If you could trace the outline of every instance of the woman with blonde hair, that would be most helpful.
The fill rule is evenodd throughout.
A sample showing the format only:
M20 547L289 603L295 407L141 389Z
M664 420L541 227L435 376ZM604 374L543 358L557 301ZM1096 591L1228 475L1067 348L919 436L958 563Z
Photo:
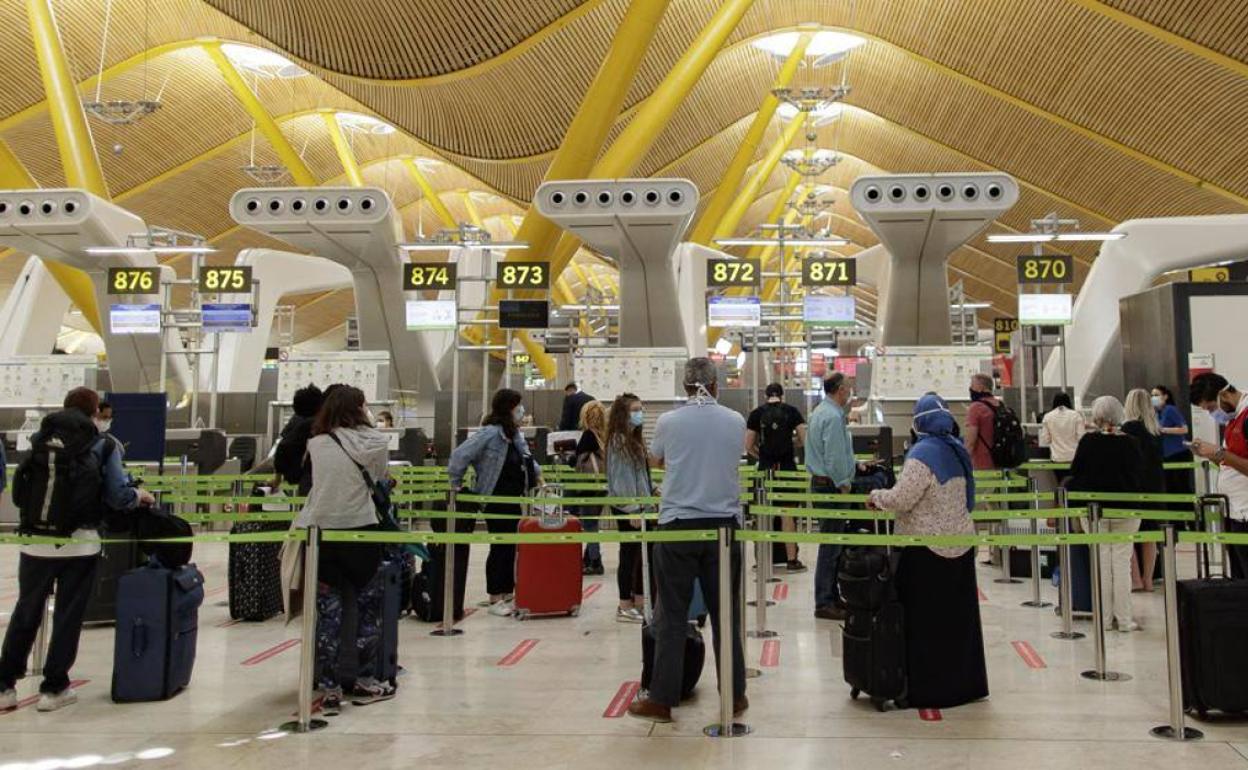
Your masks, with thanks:
M576 471L600 476L605 470L606 414L602 403L592 399L582 406L579 415L579 427L582 432L576 447ZM582 574L587 575L601 575L605 572L601 558L601 547L599 543L587 543L583 557ZM583 530L596 533L599 529L599 519L593 518L601 513L601 506L581 506L578 510ZM583 496L596 496L591 493Z
M1122 424L1122 431L1136 440L1143 460L1143 485L1140 491L1146 493L1166 493L1166 478L1163 455L1163 432L1148 390L1136 388L1128 393L1124 408L1126 421ZM1144 543L1133 553L1132 568L1132 586L1135 591L1151 592L1157 555L1156 543ZM1140 503L1133 507L1148 510L1165 510L1166 504ZM1142 520L1140 530L1157 530L1157 522L1152 520Z

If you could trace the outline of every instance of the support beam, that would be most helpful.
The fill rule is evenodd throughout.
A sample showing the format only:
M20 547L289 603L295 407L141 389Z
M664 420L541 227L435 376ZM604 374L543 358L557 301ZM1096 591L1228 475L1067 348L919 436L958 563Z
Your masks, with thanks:
M750 206L758 197L765 183L771 176L784 154L803 130L807 120L807 113L791 120L771 147L750 178L737 195L713 232L713 238L723 238L733 235L742 218Z
M200 41L201 48L216 65L224 80L240 103L255 123L256 127L269 143L284 166L288 169L296 186L316 186L318 182L303 160L290 144L278 125L247 84L222 49L220 40L206 38Z
M345 135L334 111L324 110L320 113L332 143L350 185L354 187L364 187L364 181L361 170L348 140Z
M724 172L688 241L708 246L733 200L733 195L746 173L779 105L779 99L769 91L755 115L743 139ZM806 50L813 36L809 31L801 35L785 62L772 85L772 90L787 87L804 59Z
M444 228L453 229L457 227L457 222L445 204L441 199L419 167L415 158L406 155L402 160L413 181L420 190L424 199L428 201L434 212L438 217Z

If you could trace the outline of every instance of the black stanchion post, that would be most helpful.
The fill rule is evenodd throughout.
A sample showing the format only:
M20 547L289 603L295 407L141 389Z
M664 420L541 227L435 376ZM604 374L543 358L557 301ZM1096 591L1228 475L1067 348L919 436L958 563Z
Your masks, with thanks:
M463 634L463 630L455 627L455 590L456 586L455 573L455 544L447 541L442 548L444 566L443 585L443 615L440 627L430 633L435 636L450 637ZM446 525L447 534L457 531L455 514L457 506L457 491L451 488L448 493Z
M1041 593L1041 573L1040 550L1039 545L1033 544L1030 549L1032 586L1032 599L1022 602L1022 606L1037 608L1045 608L1050 607L1051 603L1042 600ZM1036 488L1036 481L1034 477L1029 475L1027 479L1027 489L1033 496L1033 510L1037 510L1041 507ZM1039 534L1039 523L1037 518L1034 514L1030 519L1030 532L1033 536Z
M1105 643L1103 596L1103 582L1101 576L1101 555L1099 543L1090 543L1089 548L1091 579L1091 594L1093 614L1093 633L1095 662L1095 668L1081 673L1081 677L1101 681L1126 681L1130 679L1129 675L1107 670ZM1100 502L1088 502L1089 528L1091 534L1100 534L1101 527Z
M735 696L733 680L734 663L732 577L731 563L733 533L729 527L720 527L718 531L718 602L719 628L715 638L718 643L717 659L720 702L719 722L704 728L704 734L710 737L730 738L747 735L751 731L747 725L735 722L734 713Z
M320 548L320 528L314 525L306 529L307 540L303 548L304 554L302 591L301 643L300 656L298 709L295 721L283 724L281 728L287 732L306 733L326 727L328 723L322 719L313 719L311 715L315 682L316 638L319 552Z
M1179 643L1177 596L1177 564L1175 523L1166 523L1164 527L1165 538L1163 555L1165 575L1164 580L1164 591L1170 723L1153 728L1150 732L1155 737L1183 741L1203 738L1203 733L1197 729L1186 727L1182 693L1181 655Z
M1070 546L1067 542L1058 545L1059 567L1061 579L1059 599L1062 623L1062 630L1051 633L1051 638L1073 640L1083 639L1085 635L1080 632L1073 631L1073 575L1071 571ZM1056 491L1055 505L1064 513L1068 513L1067 490L1059 486ZM1064 514L1059 520L1059 533L1066 536L1070 535L1070 518Z
M1011 575L1012 570L1010 561L1011 551L1009 545L1002 545L1000 551L1002 561L1001 568L1001 576L993 581L998 584L1017 584L1023 582ZM993 525L1000 534L1008 534L1009 526L1009 519L1005 518L997 521ZM1002 487L1008 494L1009 488L1010 473L1008 469L1003 472L1001 479L1006 484ZM1004 510L1008 511L1010 503L1007 501L1000 504L1005 506Z

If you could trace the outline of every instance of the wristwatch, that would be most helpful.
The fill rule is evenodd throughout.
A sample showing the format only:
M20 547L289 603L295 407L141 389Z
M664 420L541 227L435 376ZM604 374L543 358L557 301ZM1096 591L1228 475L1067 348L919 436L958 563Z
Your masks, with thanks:
M1211 459L1217 464L1221 464L1225 458L1226 452L1225 448L1221 448L1216 452L1215 452Z

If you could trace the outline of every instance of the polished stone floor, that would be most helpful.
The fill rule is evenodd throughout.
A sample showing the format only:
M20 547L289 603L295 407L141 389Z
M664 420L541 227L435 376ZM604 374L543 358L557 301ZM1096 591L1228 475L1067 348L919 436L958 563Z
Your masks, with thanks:
M1147 732L1168 716L1161 595L1137 595L1141 633L1108 636L1109 667L1132 675L1130 682L1100 683L1079 678L1094 656L1091 638L1075 642L1049 638L1059 624L1051 610L1022 607L1031 586L994 584L995 571L981 566L980 583L992 695L987 701L933 715L909 710L878 714L868 703L851 701L842 678L838 625L811 617L812 570L768 587L780 601L768 612L767 625L781 633L772 646L751 638L747 648L749 662L764 672L750 683L749 737L730 740L705 739L701 729L717 717L710 662L694 702L678 710L675 724L660 726L607 714L622 703L639 671L639 627L615 622L615 577L586 579L590 595L580 618L518 621L476 612L462 623L465 635L451 639L429 637L430 626L409 619L401 623L401 661L406 668L396 700L347 710L313 735L288 735L275 728L294 713L299 631L278 619L262 624L228 624L224 546L197 546L197 561L207 575L209 595L201 614L198 661L190 690L163 704L114 705L109 699L113 631L105 627L86 630L74 677L80 681L80 703L55 714L38 714L32 705L0 716L0 769L109 766L218 768L439 766L504 768L721 767L764 768L1131 768L1248 768L1248 721L1199 724L1207 739L1185 745L1153 739ZM0 625L5 625L16 590L14 548L0 548ZM482 592L484 549L474 552L469 594ZM19 685L19 695L31 694L38 684L27 679ZM1044 598L1054 600L1056 591L1045 583ZM614 561L614 546L608 546L608 569Z

